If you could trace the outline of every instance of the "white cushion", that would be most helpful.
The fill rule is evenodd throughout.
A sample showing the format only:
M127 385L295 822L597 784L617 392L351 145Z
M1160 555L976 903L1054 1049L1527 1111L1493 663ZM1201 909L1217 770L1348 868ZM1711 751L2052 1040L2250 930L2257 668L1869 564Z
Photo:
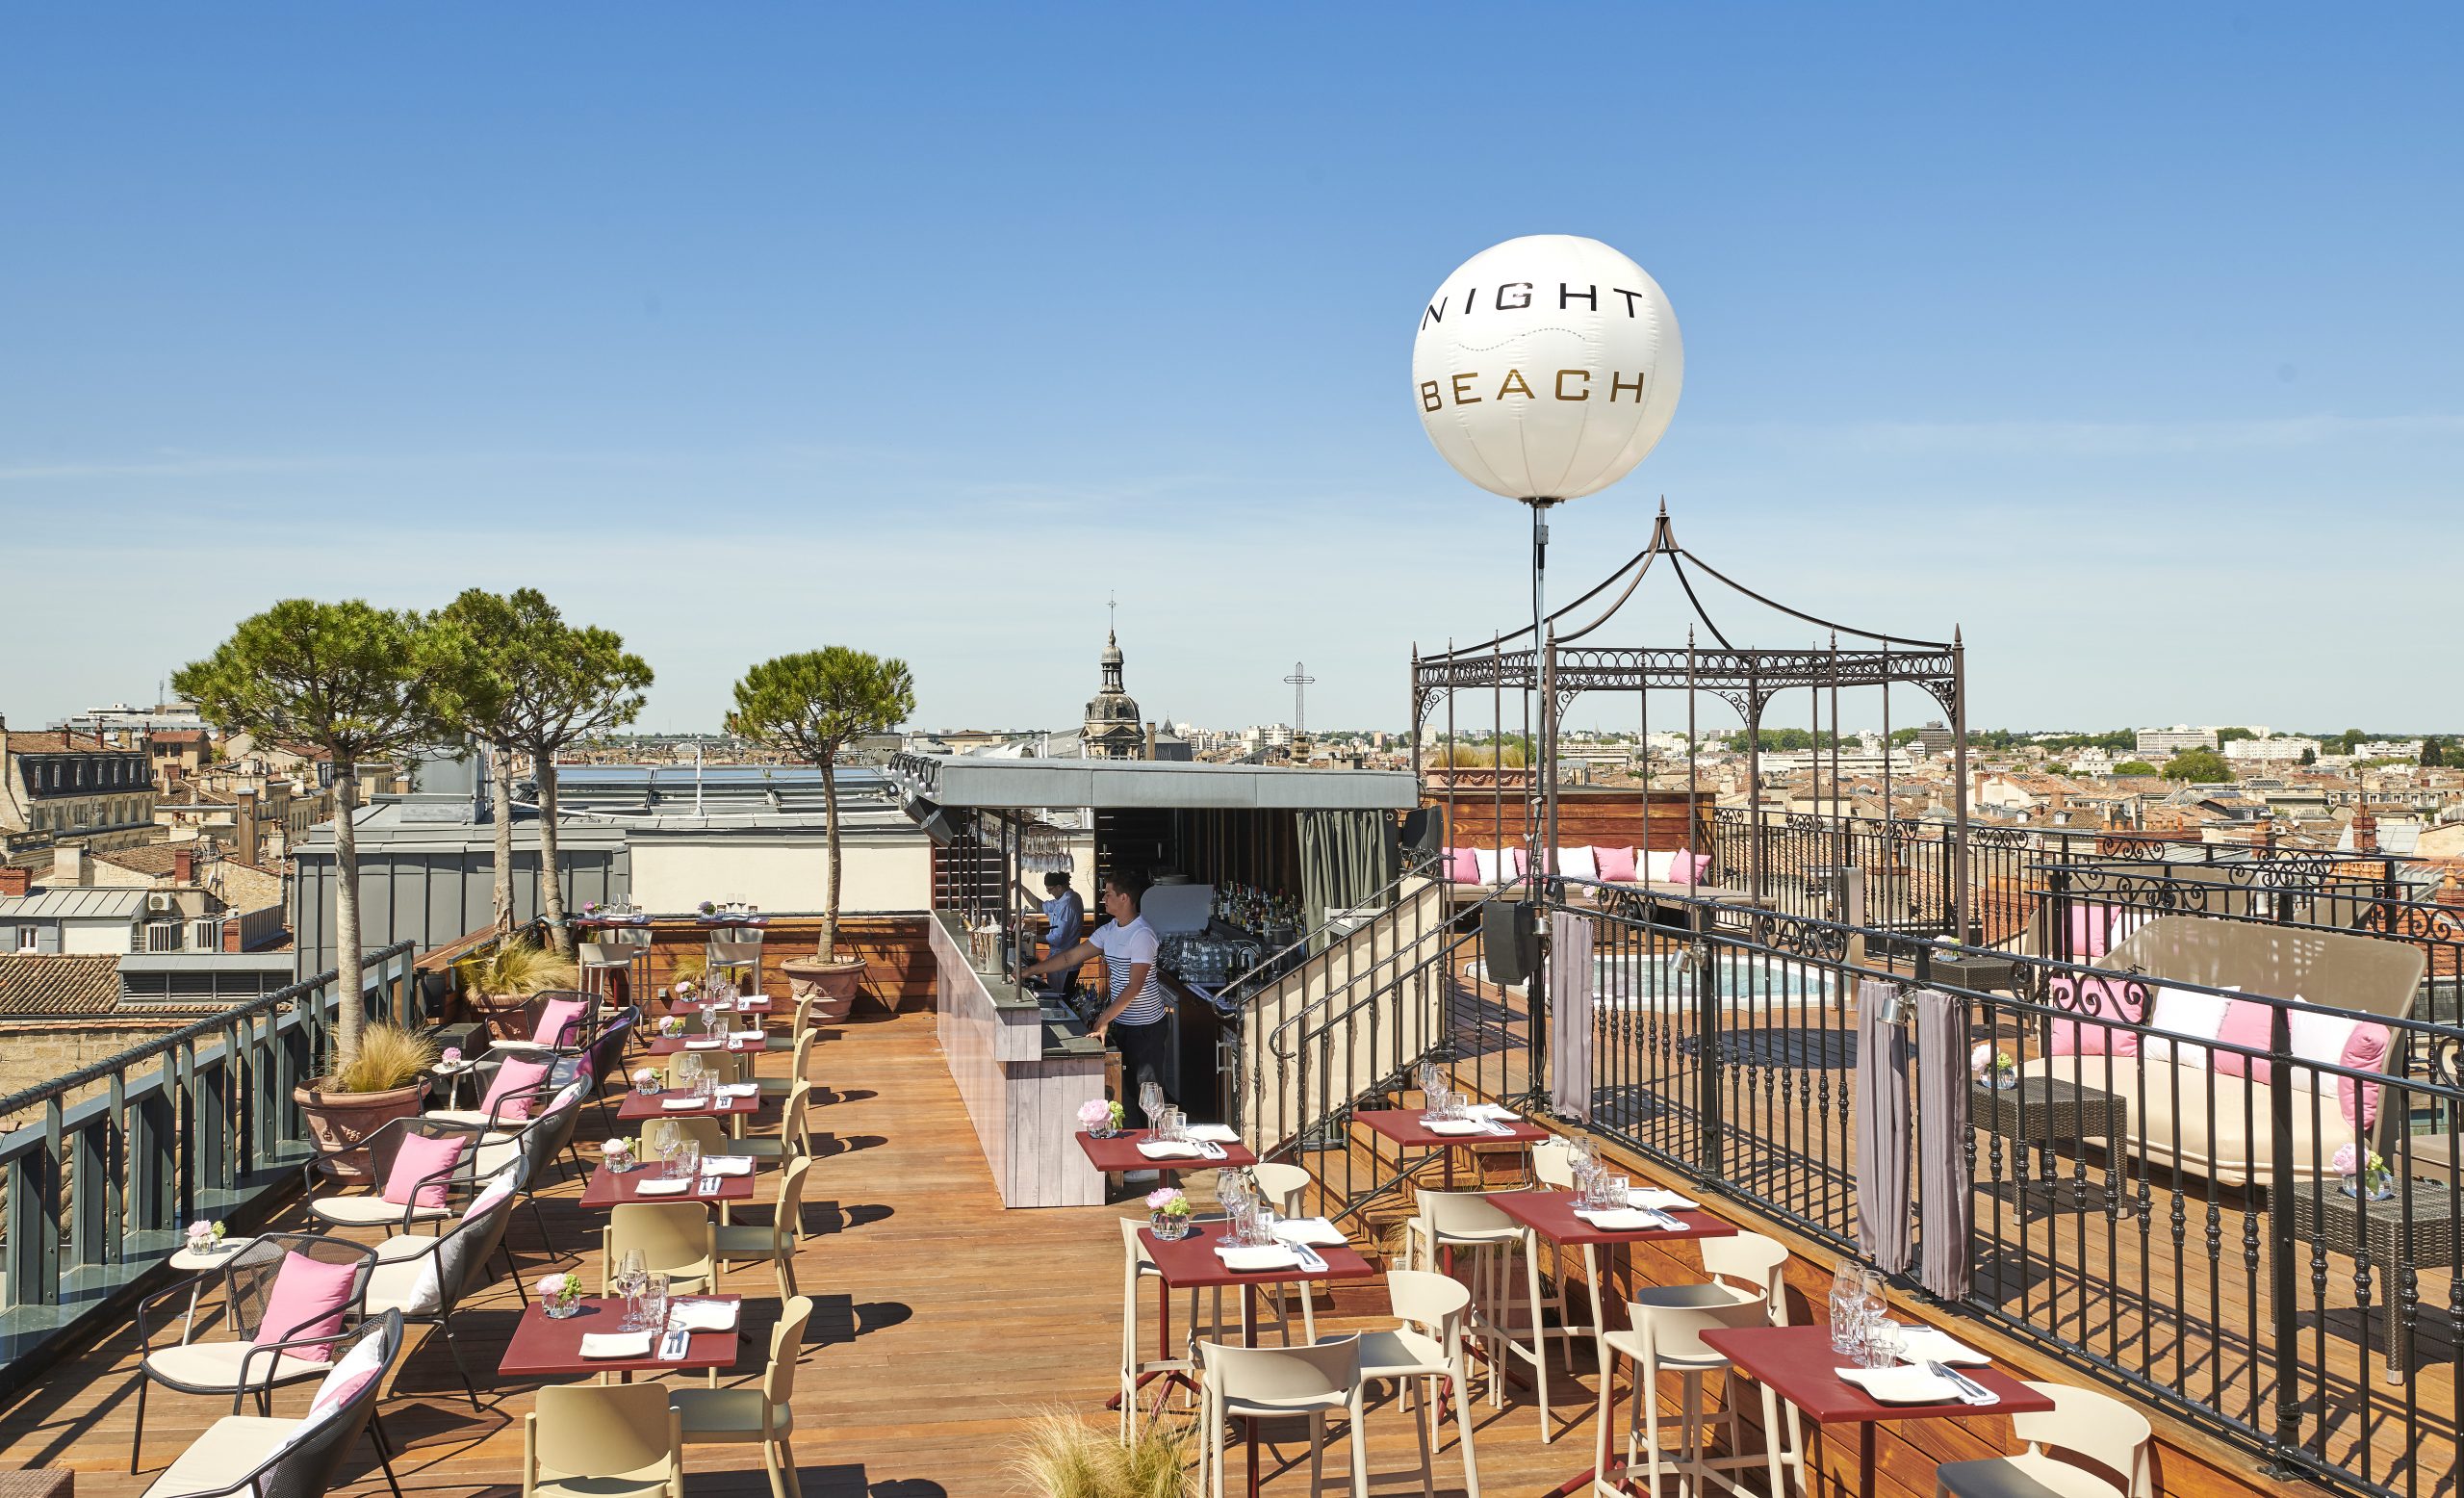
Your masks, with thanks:
M404 1204L386 1201L379 1196L318 1198L311 1204L311 1213L323 1221L346 1227L371 1227L400 1223L404 1221L423 1221L440 1220L449 1214L446 1208Z
M144 1366L171 1382L192 1389L232 1390L239 1384L244 1356L255 1351L253 1344L237 1341L212 1341L163 1347L145 1356ZM261 1355L247 1361L252 1387L287 1383L314 1377L321 1378L328 1370L329 1363L304 1359L288 1352L270 1356Z
M350 1350L335 1362L312 1397L311 1412L320 1412L335 1401L344 1387L364 1374L380 1371L384 1364L381 1332L371 1332L360 1339Z
M2342 1065L2345 1048L2359 1020L2309 1008L2297 994L2288 1011L2289 1043L2292 1055L2316 1064L2331 1067ZM2295 1086L2311 1091L2321 1074L2307 1067L2289 1068ZM2341 1080L2328 1072L2329 1086Z
M1559 847L1558 853L1559 874L1565 877L1587 880L1597 880L1598 872L1596 860L1590 845Z
M2142 1041L2141 1054L2147 1059L2172 1059L2176 1064L2205 1069L2209 1066L2210 1047L2205 1045L2178 1045L2161 1037L2166 1033L2188 1042L2214 1042L2220 1037L2229 1001L2225 995L2159 985L2152 1004L2148 1035Z
M514 1191L514 1169L510 1164L492 1174L463 1214L463 1221L467 1223L483 1215Z
M1671 879L1676 854L1676 850L1643 850L1638 853L1639 860L1638 872L1645 882L1666 882Z
M1474 853L1479 883L1491 885L1506 882L1502 876L1502 859L1506 855L1504 850L1485 848L1475 848Z
M414 1257L380 1259L369 1281L366 1309L371 1316L397 1309L407 1315L432 1314L441 1304L441 1286L437 1254L430 1253ZM420 1238L418 1242L434 1245L437 1238Z
M297 1419L228 1416L216 1420L144 1491L143 1498L183 1498L187 1495L218 1492L259 1466L306 1423Z

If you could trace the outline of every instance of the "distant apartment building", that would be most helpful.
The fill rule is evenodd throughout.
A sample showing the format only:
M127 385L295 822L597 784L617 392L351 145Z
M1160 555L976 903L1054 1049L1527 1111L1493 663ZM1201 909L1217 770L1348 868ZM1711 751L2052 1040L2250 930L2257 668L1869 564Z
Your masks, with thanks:
M2237 763L2261 763L2287 764L2299 762L2306 752L2315 761L2323 748L2319 740L2297 736L2282 736L2274 737L2237 739L2224 744L2221 751L2226 759Z
M2192 728L2187 725L2177 725L2169 729L2138 729L2135 735L2135 748L2139 756L2170 756L2192 749L2215 750L2218 746L2214 729Z
M176 781L192 779L201 773L211 760L211 739L204 728L157 730L145 736L143 741L158 790L167 790Z
M1294 742L1294 732L1291 726L1278 723L1252 726L1245 730L1242 736L1243 744L1251 752L1264 747L1288 747Z
M1916 730L1916 744L1920 753L1930 756L1951 755L1956 745L1956 736L1939 720L1929 722Z
M147 755L141 743L115 744L96 735L69 730L31 732L11 731L0 717L0 835L9 835L11 847L41 845L66 838L94 850L133 845L154 838L153 809L157 794Z
M2402 740L2382 740L2356 742L2353 752L2355 757L2362 760L2394 759L2418 761L2424 749L2424 740L2419 738Z

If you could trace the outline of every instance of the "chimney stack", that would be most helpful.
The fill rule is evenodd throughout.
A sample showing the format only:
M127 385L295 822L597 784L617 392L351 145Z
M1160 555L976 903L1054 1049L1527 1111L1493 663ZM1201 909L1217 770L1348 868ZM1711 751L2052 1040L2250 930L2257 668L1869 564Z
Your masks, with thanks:
M174 850L173 879L175 884L184 887L193 885L196 881L195 860L196 856L193 847Z
M55 848L52 884L70 887L84 887L87 883L84 856L86 849L81 845L62 845Z
M2374 853L2378 851L2375 815L2366 811L2357 811L2351 823L2355 852Z
M28 893L31 884L31 871L23 866L0 866L0 897L19 897Z
M1151 721L1144 726L1144 759L1150 762L1157 759L1158 725Z
M243 788L236 791L235 836L240 857L254 865L265 863L260 842L258 793L254 788Z

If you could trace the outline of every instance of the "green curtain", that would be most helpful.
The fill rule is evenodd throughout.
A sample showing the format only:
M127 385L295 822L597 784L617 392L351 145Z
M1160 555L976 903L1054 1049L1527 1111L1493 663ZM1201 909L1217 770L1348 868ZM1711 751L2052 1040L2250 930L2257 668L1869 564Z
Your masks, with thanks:
M1372 811L1314 811L1297 814L1298 852L1301 868L1303 914L1313 933L1312 951L1322 950L1325 943L1322 929L1329 911L1363 904L1385 889L1397 876L1399 859L1397 823L1389 814Z

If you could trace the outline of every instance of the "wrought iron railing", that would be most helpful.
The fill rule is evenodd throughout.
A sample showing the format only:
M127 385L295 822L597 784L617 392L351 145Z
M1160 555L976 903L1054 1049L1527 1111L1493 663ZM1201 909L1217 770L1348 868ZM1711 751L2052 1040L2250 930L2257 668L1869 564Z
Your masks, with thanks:
M144 1276L176 1249L183 1224L198 1218L242 1218L298 1186L297 1165L313 1150L292 1089L316 1072L342 1000L330 970L0 1100L0 1391L21 1386L60 1349L120 1315ZM370 1016L408 1022L413 1014L413 943L400 943L370 954L360 999Z

